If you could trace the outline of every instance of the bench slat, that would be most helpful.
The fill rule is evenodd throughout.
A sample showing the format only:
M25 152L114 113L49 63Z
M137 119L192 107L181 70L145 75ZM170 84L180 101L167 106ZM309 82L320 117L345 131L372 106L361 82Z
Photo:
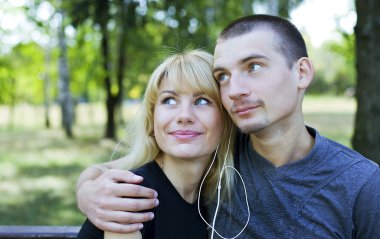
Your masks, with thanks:
M13 238L25 238L23 239L32 238L58 239L71 238L76 238L77 235L80 229L80 226L0 226L0 239Z

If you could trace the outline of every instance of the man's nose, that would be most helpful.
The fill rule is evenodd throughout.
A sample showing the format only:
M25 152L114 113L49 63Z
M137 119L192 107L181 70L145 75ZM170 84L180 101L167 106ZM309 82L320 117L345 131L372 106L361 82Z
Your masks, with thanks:
M247 84L246 79L240 75L234 75L236 76L231 76L229 84L228 95L232 100L237 100L241 98L250 94L250 88Z

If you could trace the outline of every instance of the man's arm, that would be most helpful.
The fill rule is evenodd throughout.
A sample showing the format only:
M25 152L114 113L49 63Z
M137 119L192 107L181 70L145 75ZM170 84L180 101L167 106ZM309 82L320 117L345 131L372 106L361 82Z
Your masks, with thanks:
M137 185L142 182L143 178L132 173L132 172L120 169L128 162L127 158L122 158L106 164L95 165L88 168L81 173L77 183L77 198L78 208L87 216L90 221L100 229L107 231L122 233L132 232L141 229L143 222L151 220L154 216L152 212L146 212L142 213L137 211L149 210L158 205L157 193L154 190Z

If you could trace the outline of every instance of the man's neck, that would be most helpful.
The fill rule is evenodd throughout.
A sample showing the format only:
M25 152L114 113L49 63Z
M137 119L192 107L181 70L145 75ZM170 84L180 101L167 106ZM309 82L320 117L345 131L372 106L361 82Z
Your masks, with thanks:
M280 130L263 132L252 134L250 136L252 146L255 150L257 152L277 167L280 167L286 164L299 160L303 159L311 150L314 145L315 140L310 134L307 130L305 126L294 126L292 129L291 127L285 130Z

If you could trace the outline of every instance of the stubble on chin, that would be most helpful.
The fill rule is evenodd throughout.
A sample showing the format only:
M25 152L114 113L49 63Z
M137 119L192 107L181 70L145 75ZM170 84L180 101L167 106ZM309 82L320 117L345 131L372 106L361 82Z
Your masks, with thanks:
M240 129L242 133L247 134L254 134L260 132L264 127L261 125L256 125L252 126L243 126L238 128Z
M260 132L260 131L266 127L265 124L261 123L259 124L243 125L238 125L237 123L238 127L242 133L248 134L252 134Z

